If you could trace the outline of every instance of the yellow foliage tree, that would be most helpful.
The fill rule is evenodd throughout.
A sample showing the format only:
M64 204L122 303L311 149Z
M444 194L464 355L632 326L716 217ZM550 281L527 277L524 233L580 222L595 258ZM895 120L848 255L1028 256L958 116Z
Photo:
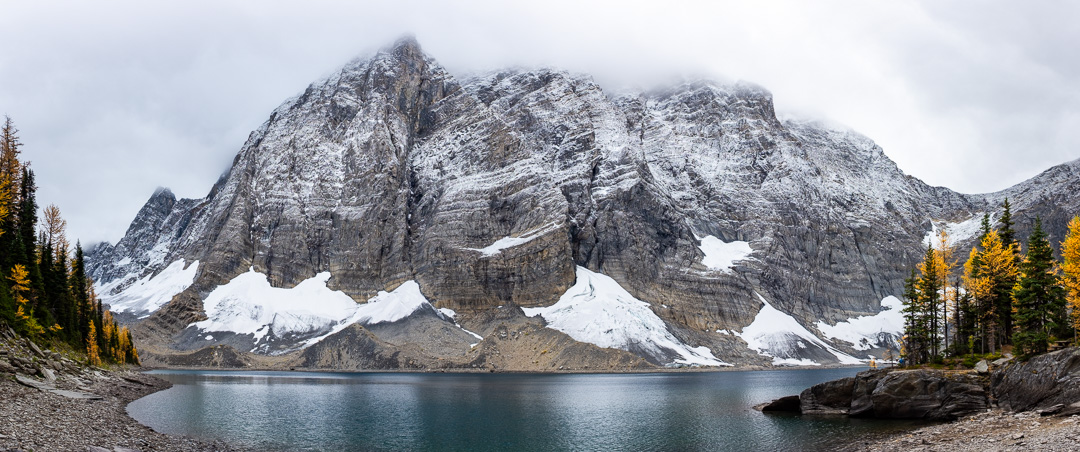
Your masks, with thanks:
M1080 215L1072 219L1068 226L1068 232L1065 239L1061 244L1061 252L1063 260L1060 268L1062 274L1061 281L1067 292L1066 297L1068 307L1074 329L1080 329Z
M979 315L979 327L984 346L988 345L991 352L996 351L998 345L1003 344L1009 332L1003 330L1005 317L1011 314L1011 305L1013 284L1018 274L1017 262L1015 258L1015 244L1004 245L996 231L991 229L981 241L982 252L973 249L965 266L964 282L967 290L972 293Z
M87 360L90 365L100 365L100 350L97 341L97 332L93 321L89 321L89 331L87 335Z
M27 306L29 301L24 295L30 291L30 285L28 273L25 267L20 264L16 264L12 269L9 279L11 282L11 291L12 297L15 301L17 306L15 315L16 320L27 333L34 335L38 335L44 332L44 328L40 325L34 317L32 311Z

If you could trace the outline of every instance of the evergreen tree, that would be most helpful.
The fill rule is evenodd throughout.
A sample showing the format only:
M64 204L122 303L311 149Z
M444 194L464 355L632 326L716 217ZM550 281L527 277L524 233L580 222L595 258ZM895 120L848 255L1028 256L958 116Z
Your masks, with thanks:
M16 239L19 243L16 247L16 252L21 253L16 259L17 263L23 264L28 270L32 289L35 293L42 294L44 284L40 268L37 263L37 256L36 229L37 219L36 186L33 172L29 167L23 166L17 212L18 237Z
M1011 334L1014 330L1011 301L1011 291L1016 282L1015 276L1011 280L1003 280L997 289L997 307L1001 324L1004 343L1011 342ZM1003 247L1012 250L1014 265L1019 266L1021 259L1021 252L1019 243L1015 239L1014 223L1011 217L1011 207L1007 197L1002 204L1003 213L999 221L1000 226L998 232Z
M1000 225L998 231L1002 244L1007 247L1015 243L1015 232L1013 228L1014 224L1011 217L1011 207L1008 198L1005 198L1002 205L1003 212L1001 217L998 221Z
M14 259L15 254L14 243L16 234L17 220L13 215L14 211L14 203L19 192L18 182L19 183L21 167L18 156L21 152L20 148L22 144L18 137L18 131L10 117L5 117L4 125L0 127L0 271L8 271L15 264Z
M1058 283L1052 249L1040 221L1037 217L1033 231L1029 239L1027 256L1020 265L1020 275L1013 292L1016 329L1013 335L1013 342L1019 356L1026 357L1046 352L1052 330L1056 330L1058 321L1056 313L1064 307L1064 291Z
M979 242L981 243L984 238L988 235L992 228L991 225L990 215L987 213L985 213L981 221Z

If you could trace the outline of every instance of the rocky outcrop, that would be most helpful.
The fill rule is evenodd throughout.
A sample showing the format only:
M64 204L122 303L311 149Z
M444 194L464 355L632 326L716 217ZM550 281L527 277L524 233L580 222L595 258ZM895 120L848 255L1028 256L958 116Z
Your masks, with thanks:
M799 402L799 411L804 414L847 414L851 407L854 393L856 377L849 377L818 384L806 389L798 396Z
M855 417L894 419L951 420L966 415L985 411L990 407L985 381L972 373L947 373L943 371L922 369L908 370L889 370L861 371L857 376L821 383L805 390L798 396L800 412L805 415L846 415ZM772 403L783 407L781 400Z
M993 372L991 376L993 393L1000 407L1005 410L1021 412L1026 411L1059 409L1080 402L1080 347L1073 347L1033 357L1026 361L1015 361L1005 364Z
M964 415L985 411L990 407L985 382L971 373L948 373L936 370L918 369L910 370L882 371L863 373L856 377L849 415L853 417L940 420L951 420Z

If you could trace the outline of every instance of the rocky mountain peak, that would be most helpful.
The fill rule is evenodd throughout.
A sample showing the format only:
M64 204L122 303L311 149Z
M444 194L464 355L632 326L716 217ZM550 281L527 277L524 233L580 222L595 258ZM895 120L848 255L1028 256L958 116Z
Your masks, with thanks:
M635 353L652 362L738 363L850 362L892 346L898 329L856 330L856 325L892 325L909 267L917 258L932 221L963 221L992 201L931 187L903 174L870 139L845 129L777 119L770 92L753 84L698 81L658 90L612 96L590 78L555 70L507 70L460 81L423 53L415 39L406 38L371 58L355 61L281 105L241 148L231 169L203 200L177 200L170 193L155 193L118 245L97 247L89 257L93 276L119 294L138 278L149 294L169 281L173 300L135 328L140 338L179 352L222 343L257 353L284 353L315 344L334 332L372 340L368 330L345 329L360 305L405 300L429 314L423 324L455 331L446 338L467 354L474 334L487 338L531 311L576 340ZM1058 198L1033 196L1073 182L1055 176L1017 191L1017 215L1068 205ZM424 350L424 339L389 326L383 332L407 350ZM314 293L327 303L318 314L305 307ZM461 364L468 354L427 359ZM228 315L260 323L241 325Z

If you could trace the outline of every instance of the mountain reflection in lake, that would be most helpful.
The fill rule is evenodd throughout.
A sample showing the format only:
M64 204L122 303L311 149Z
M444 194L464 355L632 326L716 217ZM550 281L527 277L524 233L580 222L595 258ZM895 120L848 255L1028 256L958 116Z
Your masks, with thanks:
M138 400L127 406L132 417L160 432L215 438L263 450L473 450L634 450L814 450L827 448L839 441L850 442L868 433L912 427L912 423L790 416L765 416L751 406L785 395L796 394L812 384L856 374L861 368L624 374L325 373L221 371L153 371L154 375L172 381L173 387Z

